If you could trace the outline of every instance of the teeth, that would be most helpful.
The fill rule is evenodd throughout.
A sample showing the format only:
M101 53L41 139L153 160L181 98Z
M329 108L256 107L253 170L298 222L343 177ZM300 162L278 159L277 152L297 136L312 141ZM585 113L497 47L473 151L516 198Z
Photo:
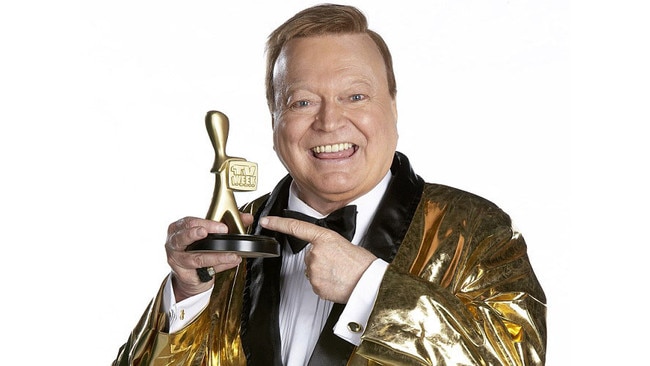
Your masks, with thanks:
M352 148L353 144L349 143L337 143L339 144L325 145L317 146L311 149L316 153L322 153L337 152Z

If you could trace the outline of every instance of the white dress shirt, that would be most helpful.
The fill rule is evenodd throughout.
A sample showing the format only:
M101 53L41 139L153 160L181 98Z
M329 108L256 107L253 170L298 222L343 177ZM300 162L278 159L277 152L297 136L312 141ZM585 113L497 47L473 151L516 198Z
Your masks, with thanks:
M322 300L314 293L305 273L304 257L306 250L294 254L285 242L282 249L283 261L281 271L281 287L279 318L282 353L282 361L285 366L303 366L307 364L333 305L331 301ZM334 328L334 334L355 345L359 345L375 300L381 280L388 264L384 260L377 259L368 268L353 291L347 304ZM170 274L163 292L163 311L169 315L169 332L174 333L189 324L208 304L211 290L205 292L176 303L174 298ZM357 218L355 234L351 242L356 245L361 241L387 188L391 176L390 171L377 186L365 195L350 203L357 206ZM324 217L300 200L296 195L292 184L289 195L288 208L318 218ZM361 325L359 329L350 329L349 323Z

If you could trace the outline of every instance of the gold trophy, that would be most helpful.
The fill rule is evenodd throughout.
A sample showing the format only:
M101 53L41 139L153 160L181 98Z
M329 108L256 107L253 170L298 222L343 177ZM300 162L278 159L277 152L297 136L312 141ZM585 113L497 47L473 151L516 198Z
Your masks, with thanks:
M229 131L229 121L227 116L217 111L208 111L206 118L206 125L210 139L215 151L215 159L211 172L216 174L215 186L212 200L206 219L224 222L229 228L229 234L210 234L205 238L192 243L187 247L187 251L202 252L233 252L243 257L274 257L280 255L280 245L274 238L265 236L247 234L241 219L233 191L253 191L257 189L257 164L242 158L227 156L225 147Z

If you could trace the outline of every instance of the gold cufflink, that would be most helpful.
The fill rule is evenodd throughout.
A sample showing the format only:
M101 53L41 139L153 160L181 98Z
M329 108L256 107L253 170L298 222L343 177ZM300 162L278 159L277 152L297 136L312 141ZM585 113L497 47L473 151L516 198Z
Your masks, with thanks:
M361 332L363 328L361 325L355 322L349 322L347 325L348 328L351 332L356 333Z

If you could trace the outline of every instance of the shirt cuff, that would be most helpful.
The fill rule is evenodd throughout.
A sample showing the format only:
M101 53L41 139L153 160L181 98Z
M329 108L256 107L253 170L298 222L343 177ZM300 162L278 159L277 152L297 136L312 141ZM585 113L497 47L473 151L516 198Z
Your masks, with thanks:
M334 327L334 334L357 346L361 343L361 336L365 330L372 309L378 293L379 288L385 272L389 264L381 259L376 259L368 268L364 273L354 289L342 313Z
M206 307L209 302L212 288L206 291L190 297L180 302L176 303L170 274L168 277L163 290L162 307L161 311L167 314L169 326L169 334L174 333L182 329L198 316Z

